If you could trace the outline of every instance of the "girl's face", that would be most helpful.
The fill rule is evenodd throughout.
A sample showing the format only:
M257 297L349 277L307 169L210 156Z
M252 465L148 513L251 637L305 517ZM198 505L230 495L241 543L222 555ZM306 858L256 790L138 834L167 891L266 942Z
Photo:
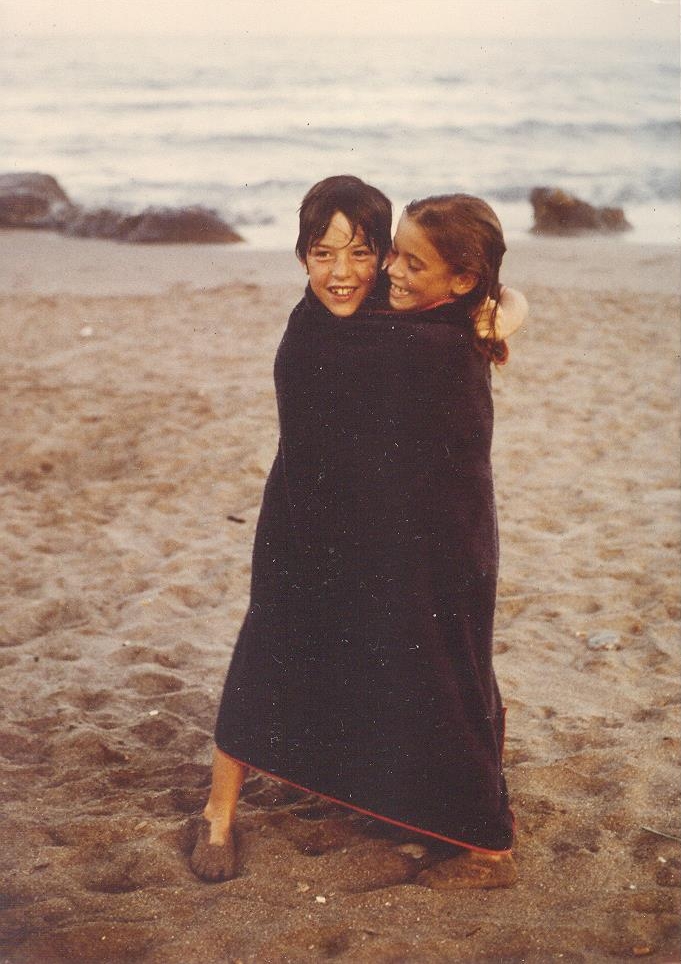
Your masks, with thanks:
M391 282L389 295L391 308L398 311L419 311L443 302L455 300L473 289L478 278L470 272L458 274L445 262L417 222L403 214L399 221L392 248L386 260L388 274Z
M323 237L310 247L304 265L307 271L312 291L327 309L335 316L348 317L354 314L376 285L378 255L367 245L364 232L359 225L353 237L351 225L344 214L338 210L333 216Z

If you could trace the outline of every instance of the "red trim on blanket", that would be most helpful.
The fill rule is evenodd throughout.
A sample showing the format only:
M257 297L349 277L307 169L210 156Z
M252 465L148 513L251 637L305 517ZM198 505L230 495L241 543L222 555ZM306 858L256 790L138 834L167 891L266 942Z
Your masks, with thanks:
M409 831L418 833L441 841L450 844L476 852L497 855L511 853L512 847L504 850L494 850L477 846L442 835L435 832L422 829L400 821L378 814L374 812L310 789L278 776L244 761L238 759L220 750L226 756L239 765L255 771L269 778L280 782L299 790L367 816Z

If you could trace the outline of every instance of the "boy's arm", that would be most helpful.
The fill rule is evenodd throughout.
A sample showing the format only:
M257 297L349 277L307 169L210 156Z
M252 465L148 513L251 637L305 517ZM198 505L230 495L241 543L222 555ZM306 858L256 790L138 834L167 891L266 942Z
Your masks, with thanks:
M495 321L495 334L498 341L504 340L513 334L526 322L529 312L529 305L524 295L519 291L502 285L499 304L497 310ZM487 302L482 308L476 320L476 330L479 337L484 339L490 335L490 321L495 302L489 298Z

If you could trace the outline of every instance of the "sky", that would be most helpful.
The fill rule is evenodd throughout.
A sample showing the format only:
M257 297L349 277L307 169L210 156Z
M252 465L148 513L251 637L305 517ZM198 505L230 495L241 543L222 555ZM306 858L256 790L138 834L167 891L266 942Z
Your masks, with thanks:
M625 37L645 39L678 38L681 0L334 0L330 4L321 0L0 0L0 31L2 35L120 33L267 34L339 34L352 35L384 33L416 36L436 33L463 36L495 35L499 37Z

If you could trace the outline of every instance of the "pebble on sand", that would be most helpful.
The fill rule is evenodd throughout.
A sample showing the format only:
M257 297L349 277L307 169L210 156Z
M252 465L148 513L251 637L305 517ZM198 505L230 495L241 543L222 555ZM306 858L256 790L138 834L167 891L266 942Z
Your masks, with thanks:
M603 630L592 634L587 639L587 647L592 650L617 650L621 648L621 638L617 632L607 630Z

